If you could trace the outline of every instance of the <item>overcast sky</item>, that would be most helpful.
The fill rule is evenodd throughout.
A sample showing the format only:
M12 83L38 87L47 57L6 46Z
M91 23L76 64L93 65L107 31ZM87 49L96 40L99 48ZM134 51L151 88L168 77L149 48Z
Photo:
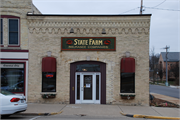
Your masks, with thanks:
M150 43L149 47L150 51L154 46L155 52L156 53L165 52L165 49L161 49L167 46L165 45L170 46L169 52L180 52L180 0L143 0L143 5L144 9L143 14L152 14L151 18L150 33ZM139 14L140 8L141 0L33 0L34 5L43 13L41 14Z

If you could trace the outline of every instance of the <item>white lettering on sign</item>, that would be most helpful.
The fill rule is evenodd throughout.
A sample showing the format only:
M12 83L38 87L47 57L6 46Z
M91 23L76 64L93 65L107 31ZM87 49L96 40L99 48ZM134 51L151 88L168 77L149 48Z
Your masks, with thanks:
M24 64L1 64L0 67L3 68L24 68Z

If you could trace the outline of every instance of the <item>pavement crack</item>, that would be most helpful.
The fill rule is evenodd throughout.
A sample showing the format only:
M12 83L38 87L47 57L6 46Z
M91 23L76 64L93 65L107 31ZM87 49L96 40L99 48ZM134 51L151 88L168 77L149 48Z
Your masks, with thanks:
M122 112L124 111L119 107L121 106L117 105Z
M67 104L62 108L61 109L59 112L63 110L67 105Z
M151 108L160 115L162 116L164 115L162 115L157 111L155 109L154 110L152 106Z

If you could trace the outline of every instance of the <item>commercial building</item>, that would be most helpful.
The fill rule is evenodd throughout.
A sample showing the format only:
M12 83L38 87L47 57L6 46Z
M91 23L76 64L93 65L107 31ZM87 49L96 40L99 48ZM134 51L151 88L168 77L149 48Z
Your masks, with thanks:
M24 82L25 91L28 102L42 103L79 104L85 103L100 104L112 104L135 105L149 105L149 44L150 14L136 15L43 15L32 5L31 0L26 0L26 3L22 0L11 1L11 4L5 2L8 0L4 0L2 5L10 5L5 7L1 6L4 11L1 15L8 16L19 17L19 24L20 42L20 48L11 48L5 44L5 34L9 34L5 28L3 28L3 39L4 51L9 50L10 48L12 54L14 51L26 51L28 57L22 59L28 61L26 65L17 64L24 70L26 68L26 72ZM1 60L1 66L16 66L16 63ZM21 7L20 6L24 4L27 8L25 12ZM16 11L24 11L24 12L19 15ZM18 5L15 10L14 5ZM13 80L8 77L8 81ZM7 71L5 75L9 74ZM11 59L16 59L16 57Z

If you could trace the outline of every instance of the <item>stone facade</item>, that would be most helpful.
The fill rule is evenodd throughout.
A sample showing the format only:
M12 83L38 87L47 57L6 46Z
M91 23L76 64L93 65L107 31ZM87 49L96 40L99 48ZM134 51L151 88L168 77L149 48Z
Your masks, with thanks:
M28 43L28 31L27 18L26 14L30 12L31 14L34 10L36 12L33 12L37 14L41 14L38 10L37 11L35 7L32 3L32 0L1 0L0 8L1 14L2 15L11 16L15 16L20 18L20 47L8 47L8 18L3 18L3 45L5 46L0 49L16 49L27 50L29 48Z
M109 104L137 105L149 105L149 39L150 15L146 15L122 16L60 16L32 15L27 16L29 31L29 69L28 100L29 102L46 103L69 103L70 95L70 63L78 61L83 61L87 60L88 55L92 61L98 61L106 63L106 103ZM61 51L61 37L116 37L116 51ZM125 52L129 50L131 57L135 59L136 63L135 68L135 94L136 96L134 100L125 100L121 99L120 94L120 62L121 58L125 57ZM41 69L42 63L42 58L47 55L47 51L51 51L53 57L57 58L57 65L56 88L56 98L52 99L45 100L41 97L42 85L42 74ZM106 34L102 34L102 29L106 29ZM74 29L74 33L69 32L72 27Z
M106 63L106 104L138 105L149 105L149 43L150 15L129 15L99 16L87 15L83 16L53 15L39 15L42 13L32 4L32 0L1 0L1 15L15 16L20 18L20 47L10 48L8 46L8 19L6 18L3 19L3 45L5 46L0 49L14 49L29 50L28 62L28 79L26 88L27 90L27 101L37 103L70 103L70 63L89 60L94 61L98 61ZM116 51L61 51L61 37L116 37ZM120 92L120 72L120 62L123 57L125 57L125 52L130 52L130 57L133 57L135 60L135 93L136 97L132 100L125 100L121 99ZM52 57L56 58L57 65L56 76L56 98L50 99L44 99L41 97L42 89L42 58L47 56L47 51L52 51ZM70 33L70 28L74 28L74 33ZM102 34L103 29L105 29L106 34Z

